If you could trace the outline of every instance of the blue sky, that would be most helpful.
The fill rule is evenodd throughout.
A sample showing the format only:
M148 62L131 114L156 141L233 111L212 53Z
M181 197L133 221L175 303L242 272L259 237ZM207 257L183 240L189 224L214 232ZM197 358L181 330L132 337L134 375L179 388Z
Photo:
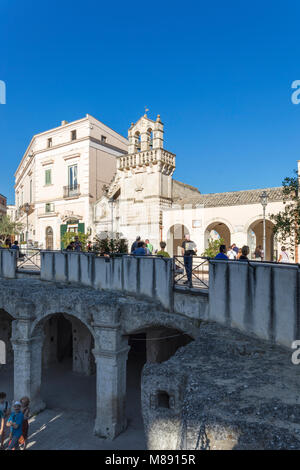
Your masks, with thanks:
M268 1L189 1L111 2L72 0L26 0L0 0L0 78L7 84L7 105L0 105L0 192L8 196L9 202L14 201L13 174L33 134L55 127L64 119L71 121L91 114L125 136L130 123L141 116L146 105L150 108L149 117L155 118L158 112L165 125L166 148L177 154L177 167L174 177L199 188L201 192L218 192L280 185L283 178L291 174L300 156L300 106L291 103L291 83L300 78L300 4L295 1L284 2Z

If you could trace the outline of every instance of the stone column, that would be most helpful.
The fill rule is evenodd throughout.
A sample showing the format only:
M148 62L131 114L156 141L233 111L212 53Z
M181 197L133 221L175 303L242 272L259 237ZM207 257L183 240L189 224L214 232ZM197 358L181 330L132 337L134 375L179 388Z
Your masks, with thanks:
M97 411L94 431L97 436L113 439L123 431L124 431L127 425L125 409L126 395L126 365L129 348L126 340L121 334L120 324L113 324L109 325L105 324L94 325L96 333L94 355L96 360L97 378Z
M14 333L11 341L14 349L14 399L19 401L22 396L27 396L31 399L30 408L32 412L37 413L46 407L42 400L40 394L42 363L42 350L44 338L40 330L38 331L36 336L30 337L29 333L30 329L30 321L26 320L18 320L12 324Z

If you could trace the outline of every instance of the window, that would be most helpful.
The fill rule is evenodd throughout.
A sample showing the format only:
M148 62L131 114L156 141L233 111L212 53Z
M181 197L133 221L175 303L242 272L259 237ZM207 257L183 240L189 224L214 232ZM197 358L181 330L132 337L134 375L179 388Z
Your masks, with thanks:
M107 139L106 136L102 135L101 136L101 142L102 142L106 143Z
M48 146L47 144L48 148L50 148L52 147L52 138L48 138L48 143L47 141Z
M67 231L69 232L76 233L77 235L78 231L78 226L76 225L68 225L68 227Z
M77 136L77 134L76 130L72 130L74 131L71 131L71 140L76 140Z
M160 408L170 408L170 398L169 394L163 391L159 391L157 395L157 406Z
M73 165L68 167L68 184L70 188L75 189L77 188L78 181L77 180L77 165Z
M45 185L51 185L52 181L51 169L47 169L46 171L45 169Z
M45 206L45 212L48 213L54 212L54 204L52 203L46 203Z
M32 203L32 180L30 180L30 203Z

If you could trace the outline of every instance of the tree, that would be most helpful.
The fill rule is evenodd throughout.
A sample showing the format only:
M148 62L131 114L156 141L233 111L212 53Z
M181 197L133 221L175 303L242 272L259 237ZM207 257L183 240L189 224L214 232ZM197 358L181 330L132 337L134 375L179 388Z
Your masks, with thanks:
M203 252L201 256L210 257L208 258L213 258L219 253L220 245L224 245L224 239L220 238L219 238L215 240L210 239L208 242L208 248Z
M75 240L75 236L78 236L78 238L82 245L82 251L86 251L86 246L89 235L79 232L78 233L74 232L65 232L65 233L62 238L62 243L63 241L64 248L68 248L67 247L71 242Z
M94 240L93 251L97 252L101 254L107 253L108 254L117 253L124 254L128 253L128 243L126 239L120 237L119 233L114 234L114 238L111 238L107 232L103 232L95 237Z
M24 227L22 223L12 221L9 216L5 215L0 218L0 243L4 243L6 239L12 236L17 235L18 235L23 231Z
M271 215L271 219L273 220L274 224L273 232L279 242L287 246L292 254L295 252L295 245L300 244L300 211L299 188L299 176L297 171L294 170L295 176L285 178L282 183L283 204L285 205L284 210L276 214Z

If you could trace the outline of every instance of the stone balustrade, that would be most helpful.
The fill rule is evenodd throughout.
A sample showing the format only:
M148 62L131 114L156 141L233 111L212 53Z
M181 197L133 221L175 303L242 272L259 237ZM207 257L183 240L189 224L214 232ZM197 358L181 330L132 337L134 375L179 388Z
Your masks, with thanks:
M208 319L222 323L258 337L290 348L293 340L300 339L300 299L299 295L300 277L300 270L298 265L292 264L277 264L257 262L249 262L221 261L211 260L210 265L209 300Z
M150 299L158 302L167 310L172 310L173 294L172 269L172 260L159 258L149 257L122 256L114 258L97 257L93 254L87 253L44 251L41 254L41 280L49 281L79 283L83 285L105 290L115 290L134 295L146 297Z
M175 168L175 155L165 150L161 149L155 149L143 151L137 154L128 155L122 156L118 158L118 169L121 170L152 164L159 162L166 164Z
M0 249L0 277L9 278L15 278L16 276L16 263L17 257L16 259L17 254L15 250Z

